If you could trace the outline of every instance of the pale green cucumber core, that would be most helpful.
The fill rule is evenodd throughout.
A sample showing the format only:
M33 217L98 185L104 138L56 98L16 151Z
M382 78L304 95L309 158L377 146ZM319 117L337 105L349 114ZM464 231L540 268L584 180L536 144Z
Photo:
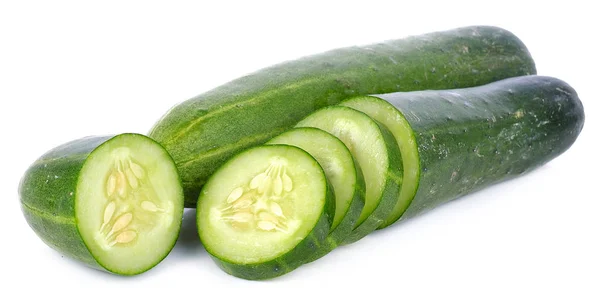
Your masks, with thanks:
M354 196L357 181L356 172L352 156L346 147L339 139L328 133L322 130L314 128L295 128L270 140L267 144L284 144L296 146L304 150L314 157L323 168L326 176L334 190L336 205L333 223L330 232L336 228L346 215Z
M77 227L86 246L101 266L111 271L123 274L134 274L153 266L168 254L177 239L183 211L183 192L175 165L171 158L161 146L151 140L135 135L121 135L109 140L94 150L84 164L79 176L75 196L75 207Z
M357 97L345 101L340 105L353 108L365 113L382 124L390 130L397 142L401 153L404 171L404 175L399 198L392 212L379 228L387 227L400 218L409 205L416 193L419 184L420 170L419 158L416 140L411 128L408 122L400 111L386 101L376 97Z
M315 127L328 132L339 138L348 148L357 161L362 171L366 185L365 205L357 222L355 228L364 222L380 203L386 179L387 171L389 164L386 145L382 134L377 123L363 113L350 108L337 106L331 106L318 111L312 114L297 124L297 127Z
M210 253L222 260L239 264L250 264L266 262L278 258L291 250L309 235L324 211L326 202L327 182L321 167L308 153L296 147L283 145L271 145L252 148L232 158L216 172L211 177L203 188L198 201L198 214L197 221L201 240Z

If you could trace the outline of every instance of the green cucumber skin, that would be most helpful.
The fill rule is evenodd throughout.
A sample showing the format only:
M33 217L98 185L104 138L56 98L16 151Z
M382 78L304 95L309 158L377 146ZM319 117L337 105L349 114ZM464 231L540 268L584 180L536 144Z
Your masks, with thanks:
M75 192L80 171L87 158L92 151L111 137L89 137L69 142L55 148L43 155L32 164L23 176L19 186L19 193L21 204L21 208L28 223L37 235L50 247L70 257L83 262L91 267L103 270L86 247L76 225L75 216Z
M312 230L304 239L289 252L277 258L270 261L253 264L240 264L231 262L214 254L210 247L203 243L207 252L220 269L233 276L248 280L264 280L278 277L286 274L311 261L312 255L324 248L335 214L335 197L333 189L330 183L325 178L326 200L319 218ZM294 148L301 150L308 156L313 159L315 158L300 148L294 146ZM273 144L269 146L293 146L285 144ZM201 219L200 214L201 210L197 208L197 219ZM202 241L202 233L198 232L198 233ZM202 195L197 200L202 202ZM262 147L258 146L245 151ZM324 172L321 168L324 177Z
M401 188L403 176L403 166L400 149L393 135L386 127L379 123L377 123L381 131L388 151L389 165L389 169L387 173L387 181L379 204L367 219L352 231L352 233L346 238L342 244L346 245L358 241L377 229L385 220L395 207Z
M386 94L376 96L389 102L402 112L412 127L418 146L421 174L418 190L414 199L401 217L400 221L414 217L443 203L499 182L523 175L548 162L563 153L573 144L583 127L585 119L583 106L574 89L559 79L540 76L524 76L504 80L479 87L444 91L428 91Z
M150 132L150 136L163 145L175 160L183 182L187 207L194 207L201 187L216 168L233 155L249 147L261 144L290 128L304 117L320 108L338 103L347 98L360 95L429 89L444 89L477 86L505 78L536 73L534 62L526 48L518 38L508 31L496 27L475 26L405 38L367 46L343 48L273 66L230 82L175 106L157 122Z

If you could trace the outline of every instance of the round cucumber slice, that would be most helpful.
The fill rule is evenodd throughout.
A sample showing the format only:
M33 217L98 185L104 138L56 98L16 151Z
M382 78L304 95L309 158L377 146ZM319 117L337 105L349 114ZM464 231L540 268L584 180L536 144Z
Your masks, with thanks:
M327 236L333 216L334 199L322 169L318 162L306 152L296 147L284 145L271 145L252 148L237 155L228 161L213 174L205 185L198 199L197 222L200 238L206 249L225 271L235 276L253 280L271 278L284 274L298 267L317 249Z
M328 132L339 138L348 148L360 166L366 183L365 205L351 235L344 243L355 242L375 230L386 219L396 203L402 179L402 165L400 152L394 138L386 128L363 113L347 107L337 106L331 106L315 112L298 123L296 127L315 127Z
M52 247L93 267L123 275L139 274L158 264L173 248L179 233L183 211L183 191L175 164L164 148L151 139L139 134L123 134L113 137L94 137L77 140L56 148L38 159L29 169L21 182L20 191L23 211L30 225L43 240Z
M296 146L306 151L314 157L322 167L328 180L332 185L335 196L335 215L327 240L317 252L313 255L311 260L319 258L332 250L344 241L351 233L364 206L364 195L365 187L363 177L348 148L336 137L320 129L307 127L295 128L272 139L266 144L284 144Z
M401 112L388 102L380 98L371 96L363 97L351 98L340 105L355 109L365 113L387 127L394 136L401 152L404 172L403 182L401 188L398 200L393 210L385 221L381 224L380 228L386 227L392 224L400 218L416 194L419 185L420 175L420 168L418 151L415 136L409 123Z

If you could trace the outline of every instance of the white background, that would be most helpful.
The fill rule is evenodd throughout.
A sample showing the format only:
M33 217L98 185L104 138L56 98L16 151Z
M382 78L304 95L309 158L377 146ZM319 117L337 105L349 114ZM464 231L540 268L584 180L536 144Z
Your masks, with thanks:
M461 304L600 304L600 210L597 143L600 121L598 46L598 10L586 1L495 1L487 4L482 1L366 1L362 4L301 1L281 1L277 3L204 1L208 3L101 1L52 1L0 1L0 35L1 191L0 305L35 302L70 304L140 304L167 302L194 304L312 303ZM170 106L261 67L330 49L477 24L497 25L512 31L526 43L536 61L539 74L554 76L567 81L578 91L586 111L586 122L581 136L568 152L531 174L453 202L415 220L380 231L279 279L263 282L242 281L220 271L209 258L196 237L193 210L185 213L183 233L171 255L153 270L136 277L125 278L95 271L61 256L40 241L22 218L17 193L18 182L28 165L47 150L62 143L82 136L128 132L145 133Z

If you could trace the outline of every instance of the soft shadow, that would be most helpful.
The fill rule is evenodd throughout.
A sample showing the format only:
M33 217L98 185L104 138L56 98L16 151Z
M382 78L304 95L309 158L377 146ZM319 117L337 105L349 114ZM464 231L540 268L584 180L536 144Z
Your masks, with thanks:
M534 169L525 174L508 179L496 182L473 191L460 197L438 204L434 208L426 210L425 212L415 215L409 218L402 218L398 221L390 226L383 229L374 231L370 235L375 236L391 234L397 230L401 230L406 226L410 226L412 223L417 222L431 214L436 213L440 213L442 210L450 208L457 208L462 205L482 205L487 204L486 195L494 193L510 192L514 189L518 189L519 181L526 179L535 174L542 174L547 171L550 167L548 164Z
M103 270L90 267L79 261L49 248L45 249L44 255L54 256L54 262L64 264L65 268L72 268L75 272L86 273L101 280L122 281L124 282L138 279L142 277L154 276L168 269L170 264L175 264L183 258L208 258L208 254L202 245L198 236L196 222L196 209L186 209L184 212L180 234L173 250L165 259L156 266L149 270L141 274L134 276L119 276Z
M79 276L83 276L83 273L91 275L93 278L97 278L103 281L105 280L120 281L129 281L135 278L137 276L126 276L114 274L105 270L103 270L98 267L92 267L80 261L69 256L63 254L52 249L48 249L48 255L52 255L55 256L58 262L56 263L64 264L65 268L69 268L69 273L75 273ZM35 274L31 274L31 276L35 276Z
M198 234L196 222L196 209L185 209L183 217L181 231L174 250L179 254L184 255L190 255L194 256L203 255L207 255L206 251L200 241Z

